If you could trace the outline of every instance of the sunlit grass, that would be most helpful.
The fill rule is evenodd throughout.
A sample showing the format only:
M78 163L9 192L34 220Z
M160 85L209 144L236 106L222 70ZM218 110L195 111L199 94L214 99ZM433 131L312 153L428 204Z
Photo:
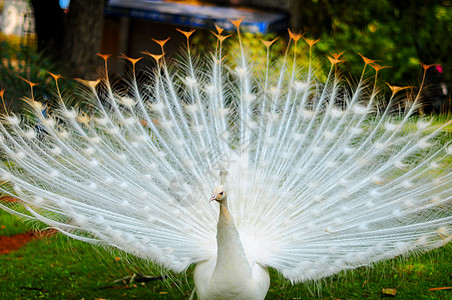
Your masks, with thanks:
M93 299L97 298L112 299L134 298L143 299L188 299L193 287L192 278L193 267L189 269L186 275L181 277L177 283L170 279L158 280L145 283L131 283L125 281L115 282L115 280L132 275L136 270L131 267L126 256L70 239L60 233L49 237L34 240L15 252L0 256L0 299L35 299L39 298L52 299ZM432 291L428 289L447 287L451 285L450 278L452 267L450 256L452 248L450 244L446 246L422 255L405 258L398 258L379 263L372 267L364 267L328 278L320 282L291 285L275 272L271 271L272 282L267 299L307 299L311 298L330 299L378 299L384 296L382 292L383 288L397 290L396 299L445 299L451 296L452 290L442 289ZM20 233L30 229L15 218L3 212L0 216L0 224L15 227L10 233ZM2 234L9 231L3 228ZM156 273L144 275L159 275Z

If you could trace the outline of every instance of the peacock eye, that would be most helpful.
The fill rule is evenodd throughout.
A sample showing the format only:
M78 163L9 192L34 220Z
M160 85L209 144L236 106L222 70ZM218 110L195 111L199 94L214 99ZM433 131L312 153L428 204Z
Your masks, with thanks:
M219 193L219 195L223 195L223 191Z

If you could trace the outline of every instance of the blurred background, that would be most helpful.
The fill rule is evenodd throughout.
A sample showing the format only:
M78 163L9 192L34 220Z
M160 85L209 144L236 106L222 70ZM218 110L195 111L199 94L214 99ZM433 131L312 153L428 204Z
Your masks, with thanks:
M435 65L428 69L423 113L451 112L452 66L452 0L389 0L371 1L349 0L216 0L204 1L148 0L0 0L0 89L5 89L6 106L11 110L20 109L19 100L30 87L17 76L40 84L36 89L36 94L46 98L46 93L52 84L47 72L59 73L69 78L97 79L102 61L96 54L100 52L112 54L108 69L120 74L126 72L126 64L116 58L122 54L132 57L142 56L142 51L160 54L160 47L152 39L162 40L171 37L164 49L169 57L179 49L186 39L174 29L198 29L192 41L198 52L209 51L208 45L214 38L210 32L215 24L227 30L234 30L229 20L245 17L242 28L248 46L262 52L263 46L254 36L270 40L280 35L278 44L271 48L276 55L282 54L288 41L287 28L302 32L305 37L321 40L315 47L316 66L328 70L327 55L344 51L342 69L353 77L359 77L362 71L363 63L358 53L375 60L381 65L391 67L381 71L383 80L394 85L419 85L423 73L419 63ZM64 84L71 86L72 82L68 79ZM144 62L141 67L150 67Z

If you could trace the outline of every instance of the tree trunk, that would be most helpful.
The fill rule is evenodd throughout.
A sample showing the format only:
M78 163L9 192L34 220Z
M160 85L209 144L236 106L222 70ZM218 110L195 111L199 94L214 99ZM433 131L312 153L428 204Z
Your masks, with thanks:
M71 0L69 8L69 12L67 22L65 28L65 32L60 59L64 64L65 69L70 76L91 80L96 78L95 66L98 66L100 61L96 54L100 49L104 19L104 7L107 0Z
M59 59L61 47L62 47L64 32L64 21L63 23L64 16L59 4L58 0L31 0L32 7L34 12L36 33L38 38L38 51L43 53L47 56L49 56L54 59Z

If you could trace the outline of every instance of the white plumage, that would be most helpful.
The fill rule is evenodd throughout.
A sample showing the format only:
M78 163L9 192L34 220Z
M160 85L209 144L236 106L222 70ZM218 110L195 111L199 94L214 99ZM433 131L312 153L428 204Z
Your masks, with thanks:
M320 278L406 253L426 251L443 245L451 240L452 146L437 139L451 122L439 126L428 119L413 116L420 103L421 94L414 95L401 112L398 87L391 87L392 95L383 103L377 87L363 78L354 86L346 84L335 72L339 57L333 55L331 71L326 82L319 83L312 67L302 68L297 62L297 49L275 63L269 55L262 65L256 65L237 35L239 50L236 58L225 57L221 47L225 37L218 28L218 43L212 52L199 60L193 57L189 44L190 32L182 32L187 38L188 49L184 60L168 66L162 55L150 55L158 66L139 84L133 74L126 91L114 90L108 78L95 82L84 82L96 109L91 114L67 107L59 93L60 109L48 115L43 114L43 105L32 98L27 99L36 120L14 115L6 116L0 127L0 145L6 159L1 166L2 192L23 200L26 209L19 214L42 221L74 238L94 244L112 246L177 272L182 272L196 263L195 280L201 298L264 299L269 283L267 267L274 268L292 283ZM218 221L218 204L208 202L213 188L219 184L222 169L229 173L222 180L228 194L227 203L218 200L218 187L213 196L220 204L220 221ZM291 43L301 50L300 36L291 34ZM225 260L216 257L222 250L227 253ZM367 70L372 66L372 61L364 59ZM0 203L3 209L11 211L7 203ZM263 42L268 52L272 42ZM134 68L138 60L128 59ZM315 42L307 40L310 50Z

